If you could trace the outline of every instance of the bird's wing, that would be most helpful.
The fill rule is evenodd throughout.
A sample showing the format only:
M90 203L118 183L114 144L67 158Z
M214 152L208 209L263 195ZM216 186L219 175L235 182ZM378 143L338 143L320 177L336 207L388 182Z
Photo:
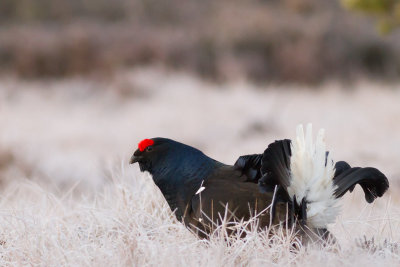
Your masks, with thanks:
M221 179L217 177L212 177L204 182L202 191L194 195L191 201L191 207L192 213L190 213L191 221L197 221L208 224L218 225L223 221L230 222L250 219L252 216L259 215L259 222L261 226L268 226L270 222L270 208L273 198L273 194L269 193L266 194L259 192L257 184L244 182L239 180L231 179ZM282 208L282 213L281 217L285 216Z

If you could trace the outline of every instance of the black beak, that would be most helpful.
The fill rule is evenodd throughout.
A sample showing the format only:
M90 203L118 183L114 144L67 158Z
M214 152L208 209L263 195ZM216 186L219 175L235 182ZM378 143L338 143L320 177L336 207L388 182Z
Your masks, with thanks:
M139 155L142 153L138 150L136 150L130 159L129 163L132 164L133 164L140 161L143 157Z
M132 156L130 159L129 164L133 164L139 161L138 157Z

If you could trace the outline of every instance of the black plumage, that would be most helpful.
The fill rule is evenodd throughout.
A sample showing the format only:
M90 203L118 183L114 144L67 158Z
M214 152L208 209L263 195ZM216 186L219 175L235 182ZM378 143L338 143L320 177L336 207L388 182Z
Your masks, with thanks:
M241 156L234 165L227 165L210 158L195 148L166 138L153 138L141 142L132 157L130 163L138 162L140 167L141 171L148 171L178 219L201 236L205 236L213 230L215 225L221 224L221 219L227 215L226 221L248 220L252 216L259 213L259 228L286 222L288 209L290 214L289 223L293 224L298 221L301 226L307 225L307 198L296 201L296 197L290 196L287 190L291 183L291 141L286 139L270 144L263 154L257 154ZM348 191L352 191L357 183L364 189L367 202L371 202L377 197L381 197L388 187L387 178L380 172L373 168L351 168L346 162L337 162L333 182L336 187L334 194L337 199ZM317 233L327 233L325 229L315 229Z

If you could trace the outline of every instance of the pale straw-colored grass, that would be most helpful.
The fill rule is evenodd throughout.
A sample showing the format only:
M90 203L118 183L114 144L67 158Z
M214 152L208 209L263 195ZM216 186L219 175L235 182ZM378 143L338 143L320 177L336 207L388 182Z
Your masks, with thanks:
M246 227L245 223L236 224L237 230L246 232L246 236L234 235L228 237L224 226L218 228L208 241L199 239L176 220L148 175L138 173L138 169L125 167L113 179L91 197L73 195L73 190L63 194L55 193L29 181L23 181L9 185L2 193L0 208L0 256L0 265L79 266L233 266L241 265L252 266L270 265L317 266L359 265L370 266L382 265L396 266L400 258L400 248L395 244L398 239L399 216L392 207L377 213L361 211L346 219L340 218L332 229L337 238L338 245L323 247L319 245L302 246L294 236L287 236L285 227L272 236L267 231L257 232L254 227ZM375 239L370 245L362 239L364 234ZM379 201L389 204L387 199ZM350 206L351 201L344 201Z

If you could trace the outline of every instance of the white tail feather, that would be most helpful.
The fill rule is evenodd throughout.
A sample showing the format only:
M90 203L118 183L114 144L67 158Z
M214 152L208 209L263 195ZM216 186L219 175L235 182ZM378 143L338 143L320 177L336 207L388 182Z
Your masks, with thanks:
M338 199L333 196L335 188L333 184L334 171L335 173L334 164L329 155L326 158L325 132L322 128L319 132L315 144L313 144L312 129L312 125L308 124L304 135L303 125L299 125L296 130L296 136L291 145L292 156L291 157L291 167L290 165L291 175L290 185L288 189L289 196L293 199L294 195L299 205L304 197L307 203L307 225L316 228L326 228L327 224L334 223L339 211Z

